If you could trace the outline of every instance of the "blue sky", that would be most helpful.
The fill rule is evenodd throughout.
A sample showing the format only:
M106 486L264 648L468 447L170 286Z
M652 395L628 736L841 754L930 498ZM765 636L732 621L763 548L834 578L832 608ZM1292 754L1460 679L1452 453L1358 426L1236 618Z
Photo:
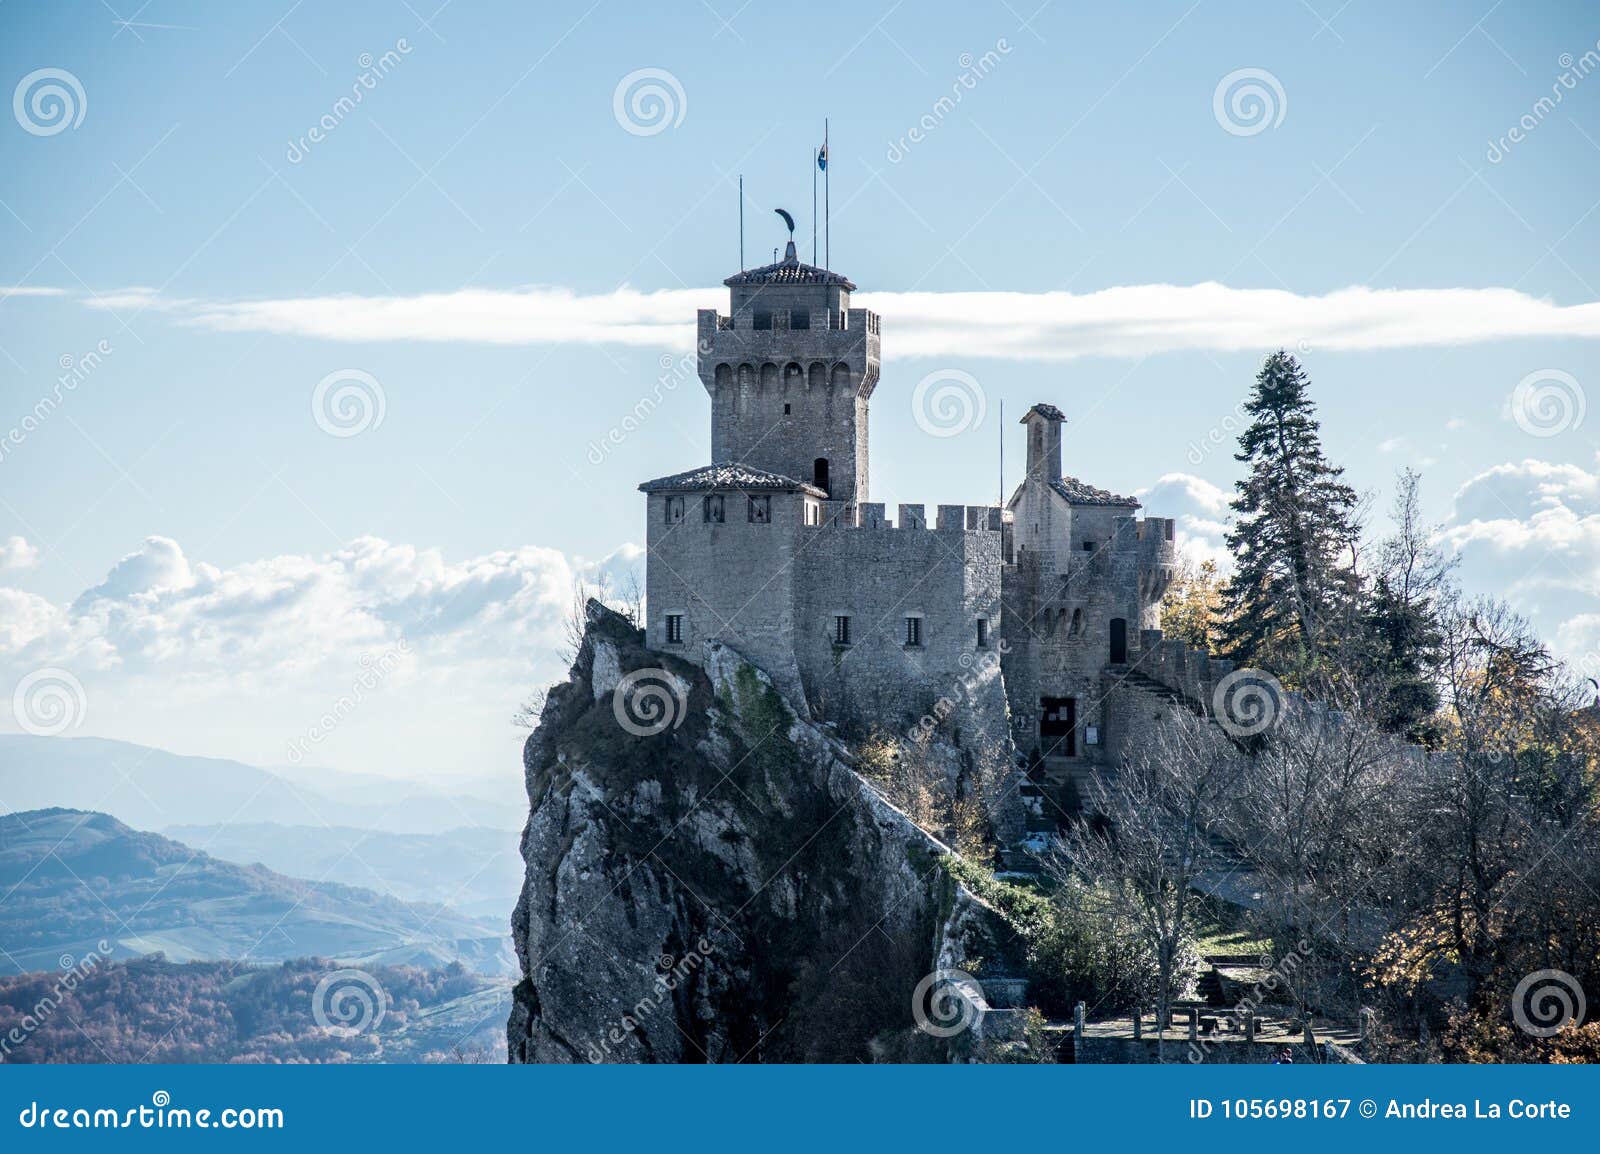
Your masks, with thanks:
M1505 594L1578 664L1600 649L1600 414L1577 419L1599 379L1600 79L1590 74L1600 18L1582 5L1299 3L813 5L804 9L721 0L663 5L364 4L8 3L0 7L0 87L22 101L0 127L0 419L0 568L0 665L8 689L39 669L66 670L83 689L68 729L273 764L373 667L387 670L306 756L352 769L479 776L516 765L509 711L526 688L552 678L567 587L588 566L623 563L644 534L637 481L706 461L707 402L692 379L615 448L592 454L688 342L693 311L738 264L736 174L746 177L748 263L783 242L773 206L793 210L810 245L811 150L832 120L833 262L883 315L885 366L873 407L873 495L887 501L979 501L994 494L998 436L1020 460L1017 416L1036 399L1066 410L1068 471L1182 517L1195 550L1215 549L1232 453L1192 449L1229 422L1263 354L1279 344L1303 351L1332 453L1382 514L1396 469L1412 464L1470 586ZM356 436L330 436L311 411L318 382L353 371L383 414ZM959 435L928 436L910 402L920 379L953 371L977 383ZM58 126L15 90L41 68L70 73L68 125ZM647 68L665 73L666 121L630 122L624 78ZM21 427L70 362L94 364L42 419ZM1241 83L1265 96L1265 121L1226 102ZM1549 389L1552 417L1526 412L1527 389Z

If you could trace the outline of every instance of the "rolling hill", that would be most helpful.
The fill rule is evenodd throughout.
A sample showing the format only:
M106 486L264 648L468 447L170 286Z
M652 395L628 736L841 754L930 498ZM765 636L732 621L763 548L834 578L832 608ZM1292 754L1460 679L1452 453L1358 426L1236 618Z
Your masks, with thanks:
M138 829L240 822L312 826L336 825L400 833L434 833L465 826L519 830L525 817L519 780L498 791L497 802L413 782L304 767L278 773L231 760L179 755L155 748L99 738L69 738L0 733L0 807L20 812L57 806L111 813Z
M171 961L214 960L269 962L312 956L335 958L352 965L376 964L436 967L456 961L481 974L504 975L514 968L504 919L468 918L450 907L406 902L359 887L291 878L260 866L234 865L159 835L138 831L103 813L56 808L0 815L0 967L22 971L54 969L64 955L85 956L105 943L113 959L162 952Z

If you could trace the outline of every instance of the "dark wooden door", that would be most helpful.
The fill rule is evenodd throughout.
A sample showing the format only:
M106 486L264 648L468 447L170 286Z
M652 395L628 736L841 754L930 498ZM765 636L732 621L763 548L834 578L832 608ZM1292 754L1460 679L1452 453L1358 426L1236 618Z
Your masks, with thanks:
M1040 702L1040 719L1039 732L1041 749L1044 756L1063 756L1070 757L1076 755L1076 699L1069 697L1041 697Z
M1127 624L1125 619L1117 618L1110 620L1109 659L1111 663L1118 664L1127 663Z

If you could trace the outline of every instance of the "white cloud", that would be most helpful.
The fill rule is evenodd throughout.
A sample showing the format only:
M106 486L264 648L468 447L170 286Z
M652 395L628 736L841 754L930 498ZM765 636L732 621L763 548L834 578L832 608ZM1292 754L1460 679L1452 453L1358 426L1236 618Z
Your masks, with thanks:
M13 535L0 542L0 571L29 569L38 563L38 550L20 535Z
M1148 515L1174 518L1178 521L1177 544L1180 551L1198 561L1213 560L1223 574L1232 571L1232 558L1224 540L1231 514L1228 508L1230 496L1226 491L1200 477L1180 472L1164 474L1151 487L1135 492Z
M85 683L98 732L128 740L273 764L366 671L383 665L384 681L318 753L318 760L365 769L514 769L514 761L488 767L483 752L516 741L508 718L526 692L563 674L560 658L575 580L605 571L617 578L638 566L643 551L628 545L601 561L584 562L547 548L529 546L452 561L438 551L366 537L324 556L283 555L222 568L190 557L170 538L152 537L113 566L102 581L62 606L18 589L0 587L0 697L30 670L64 667Z
M1442 540L1462 555L1462 580L1472 591L1498 594L1529 615L1556 651L1581 667L1593 663L1600 638L1600 479L1600 471L1591 472L1579 466L1531 459L1494 466L1470 479L1454 494L1454 508L1441 530Z
M1209 282L1187 286L1160 284L1115 287L1083 294L1052 292L859 293L853 302L892 318L892 354L898 357L968 356L974 347L1008 359L1065 359L1087 355L1134 356L1185 350L1258 350L1303 343L1319 349L1372 349L1463 344L1511 338L1600 337L1600 303L1561 306L1514 290L1497 288L1391 289L1352 287L1318 296L1273 289L1244 289ZM337 296L208 302L164 299L147 289L130 289L86 301L90 306L166 310L185 323L218 331L279 333L346 341L411 340L505 344L611 344L686 349L692 346L694 309L725 307L725 291L711 288L644 292L625 287L606 293L583 295L561 287L536 286L511 290L471 289L406 296Z
M0 285L0 300L12 297L57 297L67 295L66 290L61 288L36 286L10 286Z

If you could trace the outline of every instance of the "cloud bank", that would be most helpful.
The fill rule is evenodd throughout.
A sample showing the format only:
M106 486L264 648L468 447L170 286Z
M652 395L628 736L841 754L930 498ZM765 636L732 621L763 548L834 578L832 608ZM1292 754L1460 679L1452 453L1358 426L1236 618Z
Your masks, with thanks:
M1050 292L858 293L852 300L889 318L895 357L967 356L974 347L1008 359L1062 360L1085 356L1141 357L1165 352L1262 350L1282 346L1337 350L1363 350L1465 344L1512 338L1600 338L1600 302L1562 306L1514 290L1498 288L1388 289L1353 287L1315 296L1274 289L1242 289L1211 282L1186 286L1162 284L1115 287L1089 293ZM164 299L146 289L125 290L86 300L90 307L171 312L184 324L220 332L270 333L349 342L416 341L518 345L605 344L685 350L694 344L693 310L725 306L725 291L711 288L644 292L625 287L607 293L581 294L557 286L508 290L472 289L404 296L331 296L244 301L201 301Z

